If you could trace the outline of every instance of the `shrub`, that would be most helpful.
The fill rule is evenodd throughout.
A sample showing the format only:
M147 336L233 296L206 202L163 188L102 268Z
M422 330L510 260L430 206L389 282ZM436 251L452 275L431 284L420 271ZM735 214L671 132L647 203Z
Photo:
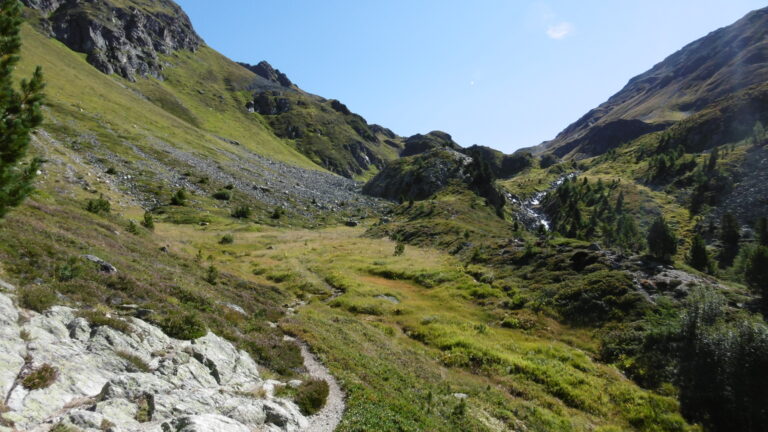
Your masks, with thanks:
M567 282L563 288L553 299L555 305L565 318L571 322L583 325L593 325L612 320L618 320L630 318L641 311L644 301L640 295L634 291L632 281L625 273L617 271L599 271L585 277L583 281L575 283Z
M185 340L193 340L207 335L207 328L200 318L196 314L192 313L183 314L177 313L172 313L165 317L160 324L163 331L168 335L175 338Z
M145 212L143 217L143 221L141 223L142 226L149 230L154 230L155 225L153 215L149 212Z
M106 214L110 213L111 209L111 204L105 199L103 195L100 195L100 197L96 199L88 200L86 207L86 211L96 214Z
M230 191L226 190L222 190L216 192L212 195L215 199L224 201L228 201L230 200L232 195Z
M303 359L299 346L295 343L283 340L281 334L275 333L268 333L270 334L259 335L257 340L247 340L242 342L242 348L250 354L259 364L263 365L271 370L283 375L287 375L295 373L295 371L303 366Z
M225 234L224 237L223 235L219 241L219 244L223 245L232 244L234 241L234 236L231 234Z
M252 213L252 211L250 207L246 205L244 205L236 208L232 211L231 215L233 218L240 219L247 219L251 217Z
M58 281L63 282L67 282L77 278L83 273L83 268L80 264L80 262L77 258L71 257L64 263L57 265L54 270L54 276Z
M128 232L134 235L138 235L139 234L139 230L138 226L133 220L129 220L129 222L126 228L127 232Z
M405 244L401 242L398 242L395 247L394 254L394 256L401 256L404 254L405 250Z
M19 300L22 307L41 313L53 306L57 298L55 292L48 288L43 286L35 286L22 289L20 293Z
M205 278L206 282L210 283L212 285L216 285L219 277L219 272L217 268L212 265L211 264L208 268Z
M273 211L270 217L273 219L277 220L281 218L281 217L285 215L285 211L284 209L280 207L276 207Z
M58 370L49 364L46 363L38 368L33 370L22 379L21 383L24 388L28 390L35 390L48 388L55 382L58 377Z
M92 327L100 327L105 326L126 334L132 333L133 329L128 322L108 316L103 312L96 310L89 310L85 311L80 311L78 315L88 321Z
M188 198L188 196L185 190L184 189L180 189L173 195L172 195L170 203L175 206L185 206Z
M325 405L329 392L329 387L327 382L322 380L313 379L302 383L297 390L296 399L295 401L304 415L311 415L317 413Z

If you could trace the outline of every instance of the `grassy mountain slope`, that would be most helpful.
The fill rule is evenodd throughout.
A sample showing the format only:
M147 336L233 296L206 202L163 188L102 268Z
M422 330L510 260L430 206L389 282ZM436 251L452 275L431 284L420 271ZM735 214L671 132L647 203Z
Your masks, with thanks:
M631 120L646 128L651 127L642 123L661 124L679 121L697 112L718 99L756 84L765 82L768 77L768 70L765 66L768 58L768 46L765 35L765 29L768 24L768 10L761 9L752 12L732 25L719 29L679 50L646 72L632 79L622 90L569 126L554 139L534 148L535 152L550 151L560 152L560 156L568 155L582 157L600 154L610 148L638 137L643 131L632 132L624 125L623 135L611 134L605 137L599 136L584 140L593 132L610 126L614 121ZM588 144L598 147L598 151L582 148Z

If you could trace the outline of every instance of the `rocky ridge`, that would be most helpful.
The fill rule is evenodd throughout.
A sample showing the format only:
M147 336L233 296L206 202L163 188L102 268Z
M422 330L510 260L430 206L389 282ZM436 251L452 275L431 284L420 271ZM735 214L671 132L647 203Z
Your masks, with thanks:
M87 61L105 74L117 74L129 80L149 76L161 79L163 66L160 55L180 50L196 51L203 43L202 39L196 34L188 17L177 4L169 0L159 0L147 5L143 3L124 7L110 1L76 0L22 0L27 7L40 11L43 16L42 24L51 35L73 50L87 54Z
M768 7L752 12L733 24L715 31L689 44L665 59L646 72L631 79L623 89L570 125L552 140L530 149L536 152L554 151L560 154L579 153L577 140L584 140L593 129L602 127L618 120L635 120L663 127L664 122L677 121L701 110L718 99L754 85L766 82L768 75L768 38L764 29L768 26ZM607 135L598 146L604 148L611 148L623 143Z
M5 407L0 426L1 431L19 430L44 431L61 422L85 430L181 432L204 431L304 431L310 424L292 401L274 397L274 389L287 384L262 378L255 362L244 352L212 333L193 341L182 341L168 337L158 328L137 318L124 319L131 331L122 332L110 327L92 325L72 308L56 306L41 314L15 307L12 294L0 294L0 387ZM27 389L21 381L44 365L55 367L55 381L47 388Z

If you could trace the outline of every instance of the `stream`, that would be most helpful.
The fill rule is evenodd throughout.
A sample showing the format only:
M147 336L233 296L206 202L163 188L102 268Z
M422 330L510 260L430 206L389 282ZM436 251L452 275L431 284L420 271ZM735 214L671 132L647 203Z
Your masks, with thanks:
M577 176L578 172L573 172L562 176L550 184L546 190L540 191L525 199L521 199L514 194L508 193L506 195L508 202L518 209L518 220L529 230L536 230L542 225L548 232L550 229L550 222L544 213L541 205L543 200L549 192L556 189L567 180Z

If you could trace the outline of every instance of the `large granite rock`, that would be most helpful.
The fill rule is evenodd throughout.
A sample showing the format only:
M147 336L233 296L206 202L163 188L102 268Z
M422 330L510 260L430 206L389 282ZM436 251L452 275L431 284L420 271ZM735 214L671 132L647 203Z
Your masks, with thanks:
M308 421L293 402L274 397L274 393L264 389L267 383L260 378L257 364L244 352L212 333L193 341L182 341L168 337L159 328L136 318L126 319L133 331L124 333L107 326L93 327L72 308L54 307L42 314L16 308L10 294L0 294L0 390L9 410L2 417L20 430L44 430L57 423L70 424L85 431L97 431L110 424L120 431L247 431L254 430L277 431L300 431L307 427ZM59 372L51 387L35 390L25 389L19 379L44 364L52 365Z

